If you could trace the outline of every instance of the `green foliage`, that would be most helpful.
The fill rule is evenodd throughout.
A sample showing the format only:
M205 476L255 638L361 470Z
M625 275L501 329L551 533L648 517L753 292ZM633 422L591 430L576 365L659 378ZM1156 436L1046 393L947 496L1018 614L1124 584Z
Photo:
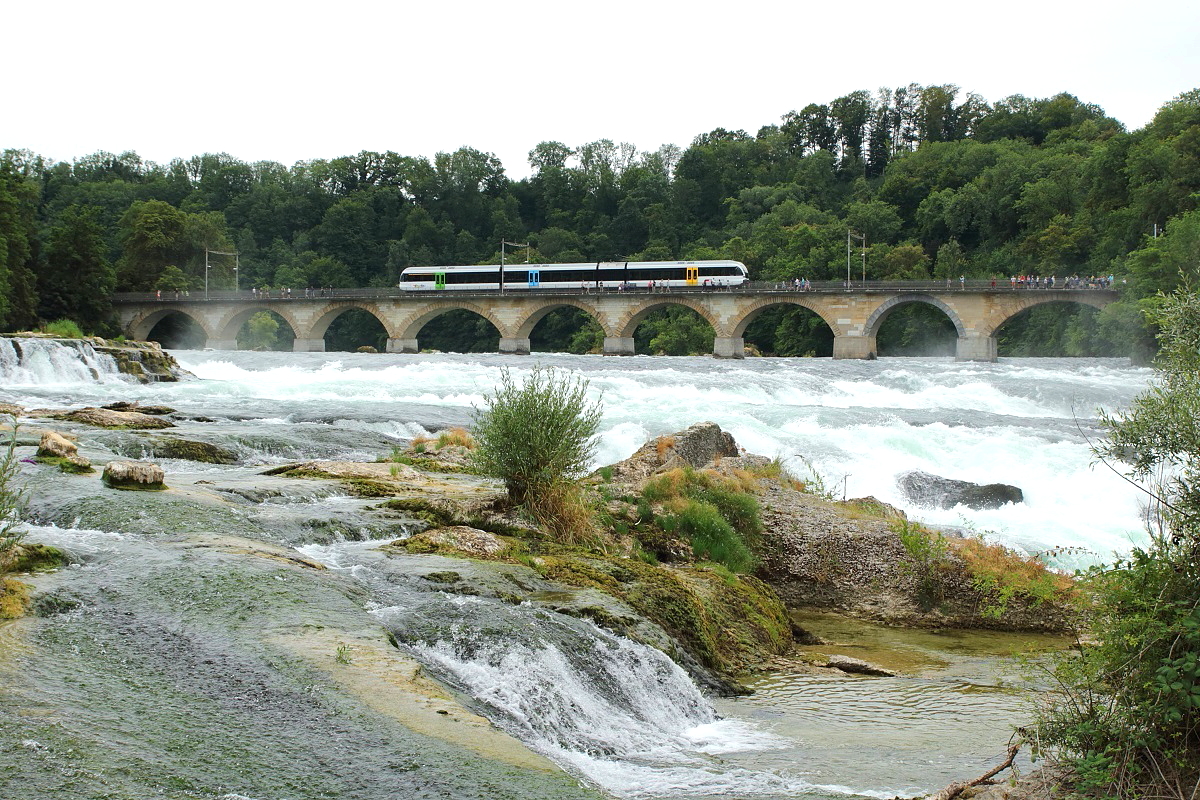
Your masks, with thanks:
M108 294L120 290L189 290L234 287L233 259L218 257L205 268L204 250L239 251L241 287L387 287L411 264L496 263L499 239L532 242L531 261L582 261L732 257L746 262L755 280L844 280L847 228L867 234L867 278L897 278L1115 274L1131 304L1177 285L1180 269L1195 271L1200 177L1200 110L1194 90L1175 97L1141 130L1127 133L1098 107L1065 93L1046 98L1008 97L993 103L953 85L911 85L873 93L856 91L785 114L780 125L764 125L756 134L720 129L700 134L686 150L667 145L652 153L606 139L574 145L544 141L531 152L535 175L511 181L495 157L466 146L428 158L367 151L326 160L247 164L224 154L204 154L158 166L131 153L100 153L54 165L29 152L8 150L0 158L0 327L32 329L40 318L69 317L100 333L109 325ZM746 339L764 353L827 356L828 327L824 322L764 314ZM646 321L636 338L640 352L709 354L712 332L704 322L677 307ZM591 353L602 345L603 331L593 319L566 311L550 314L531 338L534 349ZM495 350L498 334L486 320L462 316L433 319L422 333L423 347L464 352ZM1117 331L1083 323L1065 330L1048 324L1054 346L1073 352L1101 352ZM885 330L879 340L882 351L906 352L904 327ZM344 338L377 347L377 331L356 331ZM1039 323L1025 333L1008 333L1027 347L1038 340ZM1124 332L1122 346L1140 346L1141 337Z
M1074 767L1082 789L1115 798L1190 797L1200 782L1200 296L1187 287L1161 299L1154 316L1161 338L1158 382L1124 415L1103 417L1110 437L1096 452L1108 461L1129 463L1133 478L1145 482L1154 502L1149 544L1109 567L1093 569L1085 578L1094 602L1091 635L1076 657L1060 658L1054 672L1061 690L1040 716L1039 736Z
M510 501L525 507L551 525L552 531L561 536L587 536L588 530L572 531L569 526L577 522L585 522L574 481L586 471L595 453L595 438L602 416L602 404L588 402L588 380L538 365L518 385L507 368L502 368L499 387L484 396L485 408L476 410L473 432L477 447L473 455L479 470L504 480Z
M16 442L16 418L10 418L12 424L9 440L0 453L0 580L15 563L18 556L18 547L24 537L24 532L20 525L19 516L25 505L25 490L16 485L16 477L19 467L19 462L15 454Z
M891 524L892 530L897 533L909 558L900 565L915 577L917 584L916 598L920 607L927 612L941 604L945 596L945 573L948 566L949 545L943 536L907 519L898 519Z
M638 506L639 519L652 520L662 531L688 539L697 557L715 562L739 573L751 572L758 562L751 549L759 542L762 530L757 500L731 481L707 472L698 472L690 468L672 470L646 482ZM659 504L666 510L654 517L650 504Z
M65 338L76 339L84 338L85 334L74 320L63 318L46 324L41 328L42 332Z

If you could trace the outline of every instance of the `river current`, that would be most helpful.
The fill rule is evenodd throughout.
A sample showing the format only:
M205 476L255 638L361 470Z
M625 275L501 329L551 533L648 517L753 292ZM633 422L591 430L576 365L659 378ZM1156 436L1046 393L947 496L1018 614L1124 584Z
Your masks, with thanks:
M1029 554L1069 547L1057 563L1066 568L1107 560L1142 540L1139 491L1091 456L1099 408L1118 412L1146 387L1151 372L1117 360L1008 358L992 365L902 358L862 361L567 356L401 355L176 351L175 356L198 380L146 385L129 383L99 362L79 369L77 359L33 348L20 363L0 351L0 400L32 408L101 405L123 399L170 406L201 421L182 423L178 432L234 448L242 462L230 467L163 461L171 487L227 482L249 496L263 466L312 458L375 459L419 434L469 423L505 367L518 379L537 362L582 375L604 410L596 466L621 460L650 438L703 421L716 421L748 451L781 458L800 476L818 477L836 497L876 496L931 524L970 529ZM290 547L359 583L368 596L361 607L431 672L498 724L590 786L615 797L689 797L890 796L923 792L981 773L1004 748L1005 728L1027 720L1025 682L994 658L1021 645L1005 637L966 645L952 637L917 637L875 657L897 660L905 678L865 681L782 674L759 680L755 696L737 700L704 698L671 661L580 621L438 593L414 594L401 567L375 554L371 522L354 500L316 491L303 497L278 496L243 516L245 536ZM129 514L48 489L29 537L68 548L84 562L71 579L95 582L97 597L110 590L122 562L168 560L154 536L171 516L148 501ZM990 510L915 508L901 493L895 478L911 469L979 483L1007 482L1023 489L1026 503ZM193 777L193 785L234 787L225 793L203 788L185 796L255 798L468 796L452 787L429 795L403 788L344 790L273 790L268 768L261 776ZM89 457L133 454L122 434L103 434ZM28 697L52 692L64 678L48 674L25 688ZM537 632L480 639L475 631L491 628ZM113 738L136 736L107 715ZM370 746L363 744L363 775L372 774ZM364 535L342 536L337 525L359 526ZM450 628L424 626L429 619L456 621ZM860 639L870 634L834 631L832 636ZM381 765L375 787L391 774Z

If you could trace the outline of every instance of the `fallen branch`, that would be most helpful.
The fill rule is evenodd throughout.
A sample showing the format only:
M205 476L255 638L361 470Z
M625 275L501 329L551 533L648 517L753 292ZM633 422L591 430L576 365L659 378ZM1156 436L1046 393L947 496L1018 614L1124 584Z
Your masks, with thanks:
M965 789L991 782L991 778L1002 771L1011 767L1020 748L1024 743L1024 739L1019 739L1008 748L1006 761L983 775L971 781L953 783L936 793L928 796L927 800L951 800L961 794Z

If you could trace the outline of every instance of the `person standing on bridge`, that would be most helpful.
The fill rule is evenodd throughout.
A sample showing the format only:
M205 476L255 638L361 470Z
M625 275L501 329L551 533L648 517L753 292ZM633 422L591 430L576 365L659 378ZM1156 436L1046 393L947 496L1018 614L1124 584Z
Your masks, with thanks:
M965 276L961 275L960 276L960 290L965 290Z

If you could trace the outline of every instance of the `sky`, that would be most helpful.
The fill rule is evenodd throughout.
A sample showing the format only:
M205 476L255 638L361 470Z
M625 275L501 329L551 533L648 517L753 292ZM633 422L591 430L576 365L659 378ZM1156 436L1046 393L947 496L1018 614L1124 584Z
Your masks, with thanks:
M632 143L645 152L669 142L686 148L697 135L719 127L751 133L812 102L827 103L854 90L950 84L994 102L1015 93L1038 99L1067 91L1136 130L1149 122L1161 104L1200 85L1200 1L1164 0L1154 3L1009 0L1003 3L862 1L855 3L747 0L691 3L617 0L597 4L519 0L277 2L210 0L200 4L134 0L9 0L0 6L0 71L6 88L0 120L0 149L27 149L52 160L71 160L100 151L132 152L157 163L221 151L247 162L327 159L368 150L429 157L467 146L497 155L513 179L529 175L528 153L538 142L556 140L573 147L601 139Z

